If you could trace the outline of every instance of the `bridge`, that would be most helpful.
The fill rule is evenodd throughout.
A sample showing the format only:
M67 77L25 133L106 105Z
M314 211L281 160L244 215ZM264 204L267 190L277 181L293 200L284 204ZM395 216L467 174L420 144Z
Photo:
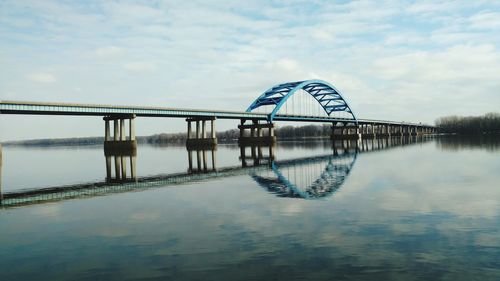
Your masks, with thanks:
M0 184L0 208L8 208L80 198L88 198L126 192L137 192L157 188L183 185L197 182L237 176L248 175L261 187L268 192L280 197L307 199L319 199L331 196L341 188L354 166L358 154L373 153L380 151L424 142L429 139L424 136L408 137L334 141L331 152L327 154L277 161L274 160L274 155L272 151L267 155L260 153L252 153L253 164L247 162L244 149L240 151L241 166L225 167L218 169L213 161L211 168L206 164L205 151L198 150L196 154L197 161L190 160L187 172L183 173L161 174L152 176L136 177L135 172L135 153L105 155L106 163L106 179L102 181L15 191L3 193ZM125 160L130 160L130 173L125 173L126 167ZM188 156L192 157L192 151L188 150ZM113 170L112 163L116 164ZM209 152L215 153L214 149Z
M343 95L332 85L325 81L319 80L306 80L308 81L289 82L273 86L255 99L245 111L206 110L159 107L56 103L16 101L0 101L0 114L43 115L60 115L101 116L105 122L105 149L132 149L136 147L135 128L135 117L185 118L187 122L187 138L186 145L194 147L199 146L203 147L216 145L215 119L233 119L240 120L239 128L240 132L239 144L267 144L276 142L276 137L274 132L275 122L283 121L296 122L316 122L332 124L332 139L350 139L413 135L429 134L437 132L436 127L419 123L400 122L383 120L359 119L352 109ZM210 133L206 127L206 123L210 123Z

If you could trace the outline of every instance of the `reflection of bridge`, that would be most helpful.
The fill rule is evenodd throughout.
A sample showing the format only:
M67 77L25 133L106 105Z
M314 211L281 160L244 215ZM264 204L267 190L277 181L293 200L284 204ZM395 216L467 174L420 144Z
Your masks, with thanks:
M340 155L334 156L298 159L292 163L285 165L278 163L272 163L270 170L255 172L251 173L251 177L261 186L281 197L298 197L308 199L325 197L332 194L343 184L355 162L357 152L351 153L346 152Z
M138 177L133 174L128 178L121 170L122 158L117 155L111 156L118 158L115 178L112 177L110 164L114 162L109 160L110 155L106 155L106 164L107 176L105 181L26 190L1 194L1 176L0 180L0 202L2 207L11 207L77 198L91 197L123 192L140 191L157 187L178 185L220 178L249 174L259 185L280 196L307 198L318 198L330 195L342 185L353 166L357 153L364 153L423 141L423 137L414 137L410 138L393 138L387 141L379 142L375 140L345 140L336 142L331 154L287 160L275 161L263 154L254 154L253 165L243 164L244 155L239 155L243 166L237 166L215 169L215 151L211 150L213 162L212 169L203 169L201 165L196 169L191 166L187 173L164 174L154 176ZM122 156L135 159L135 154ZM131 167L131 171L135 171L135 167ZM200 156L204 153L195 153ZM134 165L136 160L130 162ZM191 155L191 151L187 152Z
M186 118L188 130L187 135L187 144L194 147L213 146L217 144L217 140L215 132L215 122L216 118L225 119L235 119L240 120L240 135L239 140L241 144L260 143L273 143L276 139L274 133L274 122L279 121L312 122L332 123L332 138L351 138L385 136L415 135L435 132L436 128L432 126L411 123L376 120L358 119L345 99L335 87L324 81L315 80L281 83L271 88L258 97L248 108L245 112L216 110L178 109L174 108L75 104L6 101L0 101L0 114L66 115L103 116L105 123L105 148L119 150L128 149L136 147L135 130L135 117L175 117ZM206 128L206 123L210 123L210 134ZM128 137L126 131L126 123L128 119ZM196 125L193 133L192 129L192 123Z

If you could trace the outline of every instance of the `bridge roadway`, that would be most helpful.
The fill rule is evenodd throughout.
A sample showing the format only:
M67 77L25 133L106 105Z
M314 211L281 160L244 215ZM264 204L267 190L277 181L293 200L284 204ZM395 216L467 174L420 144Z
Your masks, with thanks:
M117 193L140 191L166 186L172 186L186 184L208 180L249 174L253 172L264 171L268 171L270 163L253 166L235 166L223 168L214 171L165 174L152 176L140 177L136 179L129 179L125 181L104 181L52 187L24 190L0 194L0 208L6 208L23 206L77 198L82 198L100 196ZM374 152L382 150L415 144L427 140L423 137L400 137L402 138L351 141L356 143L355 147L344 146L345 143L350 141L342 141L342 149L338 155L330 154L279 161L273 163L280 168L284 168L296 165L321 162L330 159L339 159L353 157L355 158L358 153ZM336 145L334 153L338 152Z
M134 115L138 117L167 117L188 118L197 117L206 118L250 120L256 120L267 121L268 114L262 113L216 110L192 109L171 108L163 107L133 106L125 106L86 104L58 103L18 101L0 101L0 114L44 115L66 115L89 116ZM319 122L325 123L342 122L352 122L352 119L315 116L310 116L288 115L279 114L274 117L275 121ZM358 125L392 125L417 126L434 127L415 123L367 119L357 119Z

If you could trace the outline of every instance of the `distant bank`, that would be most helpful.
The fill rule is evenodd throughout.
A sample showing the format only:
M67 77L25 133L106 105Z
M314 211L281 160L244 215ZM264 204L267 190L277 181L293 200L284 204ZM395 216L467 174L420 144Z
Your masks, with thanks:
M104 137L84 137L82 138L65 138L43 139L39 139L15 141L3 142L3 145L8 146L78 146L87 145L91 146L96 145L102 145L104 142ZM310 125L297 127L287 126L277 128L275 132L278 138L283 139L313 139L329 138L331 134L331 125ZM186 133L163 133L149 136L138 136L136 139L139 144L184 144L186 140ZM219 143L236 143L239 137L239 130L235 129L227 130L228 131L217 132L217 138Z
M451 133L467 135L497 134L500 134L500 113L488 113L482 116L450 116L442 117L436 120L436 126L438 126L441 133Z

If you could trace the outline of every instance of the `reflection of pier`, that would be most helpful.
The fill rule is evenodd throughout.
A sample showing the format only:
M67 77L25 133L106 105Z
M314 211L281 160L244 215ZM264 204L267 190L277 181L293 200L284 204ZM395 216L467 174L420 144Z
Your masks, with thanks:
M324 155L287 160L274 161L274 150L271 150L269 155L255 151L254 155L262 158L253 163L266 163L266 165L245 166L245 165L215 169L215 151L204 151L212 153L212 169L201 170L192 168L193 162L191 160L191 171L184 173L165 174L143 177L137 177L135 171L135 154L125 155L106 155L106 165L107 177L105 181L35 189L4 193L0 205L4 207L12 207L77 198L99 196L116 193L136 191L167 186L172 186L214 179L248 174L261 185L279 196L310 198L325 197L335 192L342 184L351 170L356 158L357 153L363 153L381 150L424 141L426 138L414 137L412 138L402 138L378 142L377 140L351 141L345 140L335 144L332 152ZM124 158L131 162L130 179L127 172L123 173L122 169L126 166L121 164ZM203 163L203 151L188 151L188 155L200 155L199 164ZM110 163L115 163L115 177L111 177L112 168ZM120 180L116 177L120 173ZM302 170L299 174L296 169ZM196 167L204 167L202 164Z
M205 172L212 171L216 171L216 147L212 147L211 149L190 149L188 146L187 150L188 156L188 173ZM196 162L193 161L193 155L196 156ZM207 163L211 163L211 167L207 164ZM193 164L196 163L196 166ZM210 160L209 158L210 155Z
M261 165L262 164L266 164L271 165L275 158L274 152L275 150L275 145L273 144L267 146L261 145L257 145L245 146L240 144L240 158L243 167L248 167L248 162L250 159L253 163L253 166ZM247 150L251 151L249 155L247 155ZM266 154L263 152L266 151Z
M136 160L137 150L133 149L128 151L123 151L119 152L115 151L109 151L105 149L106 169L106 182L121 182L132 181L136 180L137 176L136 169ZM128 164L129 162L130 170L127 169Z

